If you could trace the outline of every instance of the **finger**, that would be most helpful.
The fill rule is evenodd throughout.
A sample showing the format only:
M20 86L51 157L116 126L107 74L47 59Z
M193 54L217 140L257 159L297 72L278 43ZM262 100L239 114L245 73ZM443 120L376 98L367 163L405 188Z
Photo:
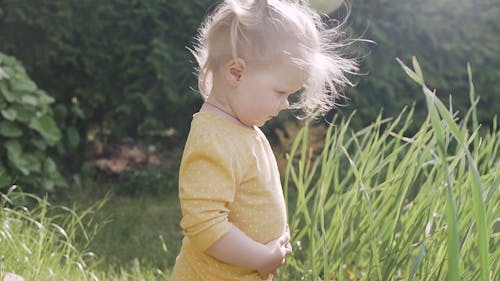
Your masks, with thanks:
M286 252L286 254L287 256L292 254L293 250L293 249L290 243L289 243L285 246Z
M285 235L282 235L280 238L280 245L282 245L282 246L287 244L289 242L289 238Z

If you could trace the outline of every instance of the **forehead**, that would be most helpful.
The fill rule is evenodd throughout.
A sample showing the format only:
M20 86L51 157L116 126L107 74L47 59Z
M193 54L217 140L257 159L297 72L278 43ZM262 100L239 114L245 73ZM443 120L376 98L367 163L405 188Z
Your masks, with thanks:
M278 86L284 87L286 89L295 90L302 87L305 83L308 77L308 72L306 68L295 60L289 57L287 58L278 60L271 65L269 69L271 73L274 77Z

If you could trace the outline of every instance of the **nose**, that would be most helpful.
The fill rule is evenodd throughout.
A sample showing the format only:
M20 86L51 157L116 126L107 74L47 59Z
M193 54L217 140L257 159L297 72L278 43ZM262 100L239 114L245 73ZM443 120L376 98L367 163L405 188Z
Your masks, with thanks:
M289 102L287 98L284 98L284 101L283 99L280 105L279 110L280 111L290 108L289 107Z

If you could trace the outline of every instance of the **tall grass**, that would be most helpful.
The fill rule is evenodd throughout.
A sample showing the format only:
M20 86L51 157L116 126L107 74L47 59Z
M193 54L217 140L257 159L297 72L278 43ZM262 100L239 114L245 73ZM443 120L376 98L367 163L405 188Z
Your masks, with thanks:
M0 281L7 272L12 272L21 276L26 280L40 281L51 280L89 281L110 280L114 281L151 280L167 280L168 275L160 270L142 266L137 260L128 268L107 268L107 272L97 269L97 265L101 262L93 253L86 251L90 243L97 232L102 227L102 223L93 220L93 214L102 207L106 200L101 200L88 208L76 211L67 207L51 205L46 198L39 198L31 194L25 194L14 187L6 194L0 194Z
M414 71L400 62L405 72L421 85L427 101L428 117L416 134L409 136L406 131L412 119L413 109L393 119L378 118L371 126L357 132L349 131L349 119L340 121L340 125L328 127L323 149L317 153L308 148L308 125L300 131L291 149L284 182L284 191L290 212L290 221L295 251L286 268L280 270L279 280L500 280L500 224L500 179L499 154L500 136L495 119L493 128L480 134L476 116L476 99L471 79L471 108L460 121L451 107L447 108L425 84L418 62L414 59Z

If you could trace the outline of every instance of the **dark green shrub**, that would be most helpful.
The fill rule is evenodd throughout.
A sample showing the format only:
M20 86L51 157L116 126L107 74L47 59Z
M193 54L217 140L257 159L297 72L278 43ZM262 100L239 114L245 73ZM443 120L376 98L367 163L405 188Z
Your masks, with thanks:
M0 49L21 59L34 79L45 89L54 95L57 103L69 107L76 99L86 116L84 120L67 108L61 123L75 128L83 136L95 129L116 139L125 136L135 137L151 131L159 132L172 127L182 134L187 131L191 115L202 100L191 88L196 84L192 69L194 60L187 49L209 5L215 1L208 0L178 1L156 0L107 0L67 1L35 0L19 1L5 0L0 5Z
M352 12L349 19L349 24L353 31L354 35L373 40L376 44L366 44L363 54L362 72L367 74L354 79L360 83L354 88L348 89L346 95L351 99L346 102L350 106L339 109L346 112L356 108L357 113L352 121L361 127L371 124L383 107L383 116L396 116L403 107L415 105L415 124L420 124L426 116L424 96L415 94L419 89L412 81L401 72L396 57L408 60L414 55L419 58L429 86L436 89L442 99L446 100L452 94L454 109L462 114L466 112L470 103L466 67L469 61L474 71L474 83L477 95L481 97L478 106L478 120L485 126L492 126L492 121L500 106L500 37L497 33L500 29L500 6L497 1L481 0L476 1L462 0L436 0L402 1L375 0L373 1L352 1Z
M59 172L57 166L48 153L48 148L57 144L61 137L61 133L53 118L53 113L50 105L54 102L53 98L40 89L27 75L22 65L15 59L0 53L0 165L0 189L14 183L33 187L41 187L47 191L53 190L55 186L65 185L65 181Z

